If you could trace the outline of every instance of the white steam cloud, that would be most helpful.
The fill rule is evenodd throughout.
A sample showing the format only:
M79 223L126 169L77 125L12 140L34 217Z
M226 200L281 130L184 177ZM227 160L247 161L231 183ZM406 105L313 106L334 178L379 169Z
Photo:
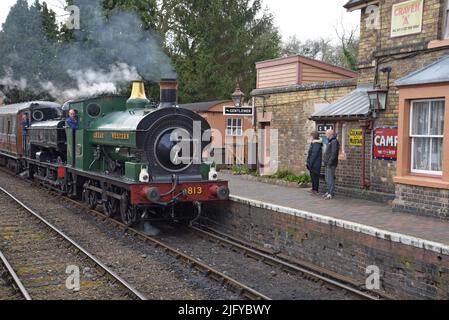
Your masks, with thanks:
M0 85L1 85L7 90L13 89L24 90L27 88L27 80L23 78L17 79L15 78L11 69L8 69L4 72L5 76L1 78L0 79Z
M117 84L122 82L128 82L141 79L135 67L127 65L126 63L118 63L111 66L109 70L95 70L91 69L83 70L67 70L67 74L76 81L76 87L65 90L60 90L53 82L45 82L41 83L42 89L50 93L51 95L59 100L63 100L89 96L107 93L117 94Z

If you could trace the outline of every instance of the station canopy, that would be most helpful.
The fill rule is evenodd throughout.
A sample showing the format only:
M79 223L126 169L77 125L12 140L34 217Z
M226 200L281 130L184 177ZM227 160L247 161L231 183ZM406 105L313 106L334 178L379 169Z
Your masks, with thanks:
M368 91L372 90L373 86L360 86L355 90L334 103L322 107L314 113L312 114L311 119L316 121L321 120L326 120L349 119L353 118L356 119L366 118L370 113L370 104L368 95Z
M449 82L449 56L446 57L435 62L408 75L402 78L398 79L395 83L397 87L412 85L429 84L447 82Z

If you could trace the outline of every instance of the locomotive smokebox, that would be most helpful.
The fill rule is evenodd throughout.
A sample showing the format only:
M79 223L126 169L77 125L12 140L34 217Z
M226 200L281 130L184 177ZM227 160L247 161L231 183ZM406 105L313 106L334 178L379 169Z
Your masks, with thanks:
M130 98L128 99L126 104L128 109L139 109L144 108L148 106L150 102L147 98L145 92L144 82L139 80L135 80L137 81L133 81L132 92Z
M160 108L166 108L175 107L177 106L178 92L178 83L177 79L161 79L160 86Z

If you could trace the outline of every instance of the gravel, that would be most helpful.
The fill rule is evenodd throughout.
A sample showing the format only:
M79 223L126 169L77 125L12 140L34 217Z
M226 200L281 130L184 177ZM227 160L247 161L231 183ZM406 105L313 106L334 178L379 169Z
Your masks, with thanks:
M217 283L185 265L161 251L137 239L122 232L106 223L99 221L81 210L70 205L65 201L58 201L45 190L32 185L28 182L0 171L0 186L6 189L74 240L137 289L149 299L156 300L202 300L237 299L236 295Z

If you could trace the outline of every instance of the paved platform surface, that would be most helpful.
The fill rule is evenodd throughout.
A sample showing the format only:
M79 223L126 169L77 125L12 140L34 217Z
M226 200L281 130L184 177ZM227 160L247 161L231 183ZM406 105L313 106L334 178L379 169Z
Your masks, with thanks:
M305 211L372 227L421 239L449 245L449 222L444 221L429 217L416 216L405 213L393 213L389 205L346 197L337 197L336 199L328 201L316 196L312 196L308 193L308 189L301 189L284 187L247 180L240 176L235 176L230 174L220 173L220 178L228 180L230 183L231 195L264 202L271 204Z

